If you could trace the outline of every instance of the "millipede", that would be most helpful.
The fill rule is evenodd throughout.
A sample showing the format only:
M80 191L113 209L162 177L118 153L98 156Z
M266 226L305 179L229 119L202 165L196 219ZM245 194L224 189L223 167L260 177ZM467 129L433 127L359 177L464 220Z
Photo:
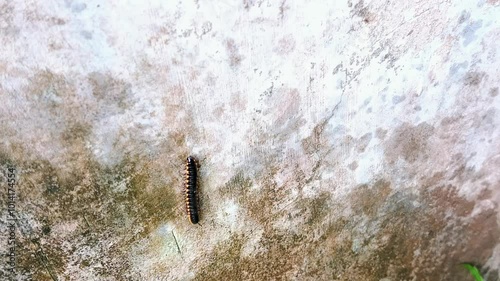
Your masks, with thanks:
M185 197L187 213L189 217L190 222L193 224L197 224L199 220L199 210L198 195L197 176L197 172L198 167L197 162L195 158L191 156L186 158L185 171Z

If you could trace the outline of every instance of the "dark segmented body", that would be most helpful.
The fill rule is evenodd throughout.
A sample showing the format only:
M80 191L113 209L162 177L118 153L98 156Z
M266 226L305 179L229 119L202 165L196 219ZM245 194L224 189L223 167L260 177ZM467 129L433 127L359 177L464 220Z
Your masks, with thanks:
M198 201L197 178L197 163L195 159L191 156L189 156L186 161L185 170L185 186L186 206L188 215L190 220L192 224L197 224L199 220L198 207Z

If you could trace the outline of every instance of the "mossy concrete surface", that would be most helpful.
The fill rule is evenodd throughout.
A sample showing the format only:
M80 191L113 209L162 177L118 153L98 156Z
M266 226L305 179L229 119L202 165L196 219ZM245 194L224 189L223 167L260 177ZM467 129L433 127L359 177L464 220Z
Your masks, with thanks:
M473 280L460 264L466 262L477 265L488 280L499 280L500 256L500 105L499 0L402 3L398 1L126 1L16 1L0 1L0 209L0 280L34 280ZM182 167L188 154L199 159L200 225L190 225L184 206ZM14 268L8 261L14 252Z

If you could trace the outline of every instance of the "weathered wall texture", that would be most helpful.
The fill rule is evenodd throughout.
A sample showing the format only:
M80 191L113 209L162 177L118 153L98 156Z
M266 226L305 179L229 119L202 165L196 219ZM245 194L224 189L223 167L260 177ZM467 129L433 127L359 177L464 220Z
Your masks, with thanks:
M500 2L495 0L467 1L269 1L149 1L4 1L0 1L0 164L4 170L11 164L17 169L17 275L22 280L186 280L472 280L459 263L475 262L491 280L498 280L500 261L500 69ZM186 219L182 189L182 166L187 154L198 157L201 167L201 225L193 226ZM2 217L0 247L5 252L8 227L6 173L1 178ZM3 258L0 273L4 276L8 268Z

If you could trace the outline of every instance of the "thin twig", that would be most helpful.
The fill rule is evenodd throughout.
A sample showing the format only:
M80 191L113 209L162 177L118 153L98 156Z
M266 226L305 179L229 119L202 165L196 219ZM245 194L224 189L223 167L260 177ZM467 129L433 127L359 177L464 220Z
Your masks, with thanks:
M83 217L86 223L88 229L90 229L90 225L84 213L83 216Z
M38 242L33 242L38 248L40 252L40 254L39 256L42 263L46 270L49 274L50 275L52 280L55 281L57 281L58 280L56 276L53 273L50 267L49 261L43 250L41 246Z
M176 244L179 254L182 254L178 243L175 235L173 230L172 229L172 234L174 238Z

